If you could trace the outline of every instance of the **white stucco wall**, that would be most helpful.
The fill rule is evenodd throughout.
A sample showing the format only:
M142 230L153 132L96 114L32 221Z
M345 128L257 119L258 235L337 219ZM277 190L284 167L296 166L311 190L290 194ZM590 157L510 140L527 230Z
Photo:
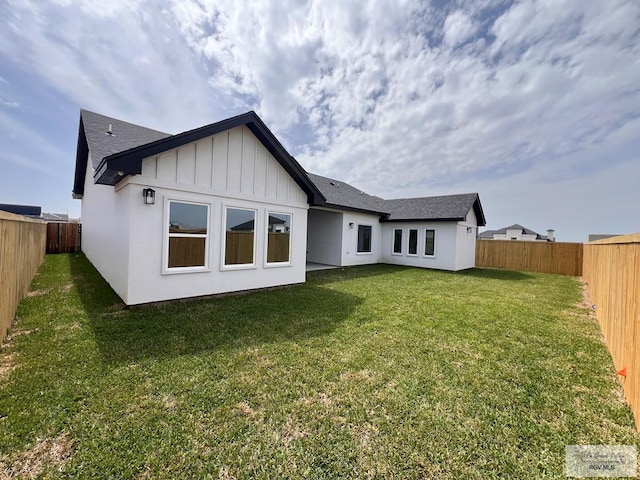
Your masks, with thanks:
M475 255L477 231L477 220L473 208L468 213L465 221L457 223L456 231L456 249L455 270L460 270L475 267Z
M343 228L343 212L335 212L311 208L308 213L307 254L307 261L317 263L340 266L342 261L341 251Z
M382 239L381 226L378 215L374 215L354 212L344 211L342 218L342 239L341 262L341 266L349 266L380 263L381 259ZM358 225L370 225L372 228L372 236L371 253L357 253ZM349 224L353 224L352 228Z
M82 233L81 248L85 255L119 296L126 302L128 293L128 286L127 263L129 255L129 219L130 211L128 197L129 189L125 188L117 194L112 186L97 185L93 183L93 171L91 159L89 156L85 180L84 193L81 203Z
M128 250L125 263L110 267L94 263L100 272L104 268L126 273L125 292L116 290L125 302L129 305L305 282L307 219L308 204L306 195L246 126L238 128L201 140L144 160L141 175L127 177L115 187L100 187L111 191L115 197L125 199L128 223ZM207 271L172 273L163 272L165 238L168 225L164 223L168 199L179 201L203 203L209 205L208 267ZM256 209L255 242L255 261L254 266L223 270L224 206ZM266 265L267 216L269 212L291 214L290 264L277 266ZM155 205L143 204L142 189L151 186L157 192ZM110 241L112 233L107 229L102 232ZM83 223L88 220L83 211Z
M456 270L456 244L457 222L384 222L382 226L382 252L381 261L390 264L447 270ZM424 256L425 234L425 229L435 229L435 256ZM418 256L408 255L409 235L409 229L418 229ZM392 254L394 234L395 229L403 229L402 248L402 255Z

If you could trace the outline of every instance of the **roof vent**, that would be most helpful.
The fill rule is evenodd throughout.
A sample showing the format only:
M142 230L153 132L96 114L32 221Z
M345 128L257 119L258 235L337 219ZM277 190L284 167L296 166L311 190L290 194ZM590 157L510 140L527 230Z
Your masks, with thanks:
M108 127L108 131L107 129L106 134L110 136L114 136L112 126L112 124L109 124Z
M335 187L339 187L339 184L335 182L331 181L330 184L331 185Z

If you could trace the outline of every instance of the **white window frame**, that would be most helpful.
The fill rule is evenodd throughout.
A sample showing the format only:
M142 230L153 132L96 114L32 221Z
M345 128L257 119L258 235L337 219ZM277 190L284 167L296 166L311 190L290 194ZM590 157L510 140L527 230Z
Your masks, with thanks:
M206 202L202 202L173 197L165 197L164 202L163 225L163 244L162 267L162 275L189 273L208 272L210 268L209 262L210 256L209 252L210 248L211 230L211 204ZM189 204L207 207L207 234L178 234L169 232L170 212L170 203L178 203ZM169 238L186 238L205 238L205 257L204 266L172 267L168 267L169 257Z
M419 256L420 234L420 229L418 228L408 228L407 231L407 245L406 256L411 257L417 257ZM411 231L416 231L416 249L415 253L410 253L410 243Z
M291 261L292 255L292 236L294 220L293 221L294 216L292 212L267 209L265 209L265 230L264 253L264 267L267 268L290 267L292 265ZM290 216L289 246L289 262L268 262L268 260L269 223L269 215L273 213L277 215L286 215Z
M400 256L404 255L403 254L404 240L405 235L404 234L404 229L402 228L393 228L392 232L391 251L391 255ZM400 252L396 252L394 251L395 243L395 237L396 231L400 231L401 233L400 246Z
M257 247L257 239L259 213L257 209L249 207L232 204L222 204L222 226L221 231L222 235L221 244L220 271L226 271L239 270L256 269L257 267L256 259ZM226 255L227 211L229 209L234 209L250 211L254 212L254 226L253 249L253 260L251 264L236 264L226 265Z
M371 224L362 223L362 224L358 223L357 225L356 232L356 255L372 255L373 253L373 225ZM371 228L371 230L370 251L361 251L363 252L358 251L359 243L359 230L360 226L364 226L363 227L367 226Z
M438 238L437 230L436 228L424 227L422 230L424 234L424 238L422 244L422 251L423 255L421 255L425 258L436 258L437 254L437 236ZM428 255L425 253L426 243L426 237L427 239L426 232L428 230L432 230L434 233L434 247L433 251L434 251L433 255Z

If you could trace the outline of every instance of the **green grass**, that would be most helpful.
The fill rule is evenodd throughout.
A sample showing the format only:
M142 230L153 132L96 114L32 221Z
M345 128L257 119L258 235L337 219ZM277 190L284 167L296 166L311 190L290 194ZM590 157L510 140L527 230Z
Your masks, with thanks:
M21 303L9 343L1 350L5 373L0 380L0 474L41 474L48 477L153 478L478 478L564 478L564 453L566 444L639 444L639 440L595 319L580 305L580 284L570 277L491 270L450 273L382 265L314 272L304 286L241 295L126 309L82 255L47 256L31 287L33 294Z

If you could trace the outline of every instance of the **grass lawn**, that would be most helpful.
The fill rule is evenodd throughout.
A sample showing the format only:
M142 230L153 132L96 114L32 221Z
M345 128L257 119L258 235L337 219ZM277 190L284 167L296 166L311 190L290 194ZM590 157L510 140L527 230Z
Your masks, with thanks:
M236 296L126 309L82 255L47 256L18 312L19 319L0 355L0 476L151 478L468 478L564 478L565 444L636 444L640 441L595 320L581 304L581 287L574 278L492 270L473 270L458 274L381 265L314 272L303 286Z

